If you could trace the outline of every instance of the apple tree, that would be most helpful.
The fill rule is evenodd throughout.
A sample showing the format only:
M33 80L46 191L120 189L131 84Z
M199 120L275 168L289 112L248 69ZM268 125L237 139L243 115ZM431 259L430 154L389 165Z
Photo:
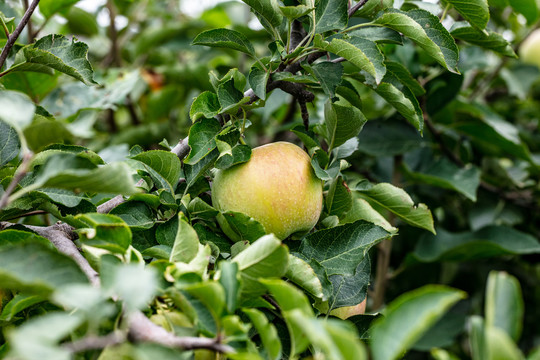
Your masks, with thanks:
M540 35L540 3L536 0L255 0L217 2L102 0L3 0L0 9L0 357L10 359L376 359L540 359L540 199ZM263 201L277 195L293 216L311 211L311 203L295 198L303 185L291 171L273 170L290 164L278 156L256 169L258 181L244 172L260 145L283 142L297 144L317 197L313 223L277 233L290 218L267 221ZM226 186L228 200L250 193L242 212L217 204L219 186ZM255 193L246 191L271 176L274 187ZM227 173L228 185L216 180Z

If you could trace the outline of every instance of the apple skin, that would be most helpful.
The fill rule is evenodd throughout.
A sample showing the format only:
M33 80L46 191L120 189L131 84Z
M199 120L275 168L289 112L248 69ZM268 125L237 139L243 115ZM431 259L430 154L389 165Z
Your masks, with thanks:
M364 299L361 303L356 305L335 309L330 312L330 315L335 316L343 320L345 320L353 316L363 314L365 313L366 305L366 300L368 299Z
M254 148L249 161L224 170L218 170L215 175L212 186L212 201L215 208L221 211L232 211L244 213L258 221L263 225L267 233L272 233L277 237L282 240L295 233L306 233L314 227L318 220L322 209L323 194L322 187L322 181L316 177L311 166L309 155L299 147L291 143L285 142L276 142ZM217 217L223 230L228 234L227 227Z
M522 61L526 63L538 66L540 69L540 28L530 33L528 37L524 40L519 50L519 54Z

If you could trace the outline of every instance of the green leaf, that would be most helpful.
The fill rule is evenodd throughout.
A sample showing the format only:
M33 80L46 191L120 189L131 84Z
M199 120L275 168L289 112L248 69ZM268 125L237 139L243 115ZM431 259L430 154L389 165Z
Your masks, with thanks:
M180 177L181 163L178 157L174 154L172 152L159 150L150 150L132 157L132 159L142 162L147 170L153 171L165 180L172 194L176 188L176 187Z
M524 302L522 296L521 286L516 278L504 272L491 271L488 277L486 290L485 313L485 326L498 328L504 331L516 342L519 340L522 330L524 314Z
M342 176L338 176L337 178L332 180L326 198L326 210L329 215L335 215L341 217L347 213L351 209L352 205L352 198L350 189L347 186Z
M202 119L201 121L192 125L190 129L188 142L191 148L189 155L184 159L184 163L190 165L194 165L210 153L216 146L215 137L221 130L221 126L217 120L213 119Z
M376 207L380 207L391 212L398 217L410 225L424 229L429 231L435 233L432 215L430 211L425 204L419 204L415 206L414 202L408 194L402 189L388 183L380 183L373 186L365 181L350 187L355 191L358 191L361 197L365 199Z
M466 297L465 292L442 286L428 285L402 295L389 304L385 312L385 317L379 320L373 325L371 346L374 360L392 360L401 357L437 320L449 308L458 301Z
M149 229L154 226L154 215L151 209L144 202L138 201L127 201L117 206L110 211L109 214L118 216L120 218L129 226L133 229L140 230Z
M243 213L231 211L226 211L218 215L218 220L224 232L234 241L241 241L246 240L250 242L253 242L265 235L266 231L263 225L253 218Z
M387 70L393 74L400 82L411 90L415 96L421 96L425 94L426 90L420 84L412 75L406 67L400 63L393 61L386 61L385 63Z
M375 79L376 83L380 83L385 74L386 70L384 63L384 57L381 51L375 42L366 39L361 37L351 36L352 37L333 38L330 42L326 41L318 34L314 39L314 45L318 48L333 53L346 59L354 65L365 71Z
M524 357L519 348L508 334L499 328L491 326L487 326L482 318L478 316L471 316L469 323L469 334L472 357L473 360L523 360Z
M281 12L281 14L291 21L306 15L314 10L315 9L306 5L298 5L296 6L279 6L279 8Z
M233 115L237 113L242 105L247 103L250 99L248 96L244 97L242 91L238 90L235 84L235 80L232 78L224 82L219 85L217 89L217 94L221 107L220 113L227 113Z
M268 355L271 360L276 360L281 359L282 351L282 346L276 329L274 325L268 321L264 313L254 308L245 308L241 311L247 315L257 331L260 337L264 347Z
M418 130L422 133L424 123L422 110L416 98L411 90L407 86L403 86L399 78L396 77L393 72L387 72L381 83L376 88L373 84L367 83L366 85L370 86L374 91L384 99L393 107L408 121Z
M371 268L371 262L369 256L366 255L355 270L354 274L345 275L337 274L328 277L332 285L332 293L329 300L329 306L328 313L332 310L344 307L354 306L359 304L366 299L368 287L370 282Z
M250 298L262 295L265 291L266 287L259 282L260 279L269 278L279 278L285 275L288 267L288 250L273 234L263 236L237 255L232 261L238 264L243 285L241 293L242 298Z
M239 144L231 148L230 151L222 152L218 158L215 163L215 168L224 170L231 167L235 165L249 161L252 151L250 147L246 145ZM220 141L216 140L219 149Z
M356 136L361 130L363 126L367 121L363 113L358 109L342 102L334 103L329 101L325 103L324 114L325 114L326 134L326 139L329 144L329 149L333 149L345 143L349 139Z
M37 294L48 295L57 288L72 283L88 283L87 279L78 266L72 259L38 242L24 242L0 247L0 282L3 288L23 291L29 294Z
M194 100L191 106L189 116L194 124L198 119L203 118L212 118L218 114L220 109L220 106L217 95L215 93L208 91L204 91Z
M382 10L384 10L387 8L392 7L394 0L367 0L361 8L355 12L354 16L366 18L371 18L376 15Z
M539 15L539 10L538 5L535 0L508 0L509 4L513 8L515 12L522 14L527 20L527 25L531 25L538 19Z
M372 207L370 203L362 198L354 198L352 204L351 210L340 220L340 224L350 223L359 220L364 220L372 223L376 225L381 227L387 231L391 233L397 233L398 229L390 224L381 214Z
M39 8L41 13L47 18L49 18L56 13L61 12L69 8L81 0L41 0L39 4Z
M246 36L238 31L221 28L219 29L213 29L205 31L196 36L192 43L194 45L202 45L221 48L227 48L243 52L252 56L255 56L255 51L253 46Z
M131 171L126 164L117 162L97 167L88 160L72 154L62 153L50 156L45 163L39 170L32 188L45 187L59 188L71 190L75 189L79 191L122 194L130 195L138 192L134 185L131 175ZM22 188L25 191L29 188Z
M426 142L415 129L404 121L393 119L383 121L381 120L367 122L358 137L359 142L358 151L377 157L392 156L405 153L423 146Z
M264 18L266 21L274 27L279 27L283 21L283 17L278 6L276 1L271 0L241 0L245 3Z
M366 26L349 32L351 36L361 37L378 43L384 43L402 45L403 43L403 39L400 33L389 28L383 27L374 26L370 27Z
M220 269L219 280L225 292L225 302L228 313L232 315L236 311L239 299L241 284L241 279L238 265L239 264L227 261L223 261L219 263L220 265Z
M466 20L472 25L478 29L481 30L485 29L488 23L490 18L488 2L487 0L447 0L447 2L453 6L460 14Z
M17 55L14 65L7 71L30 71L41 70L43 66L51 68L68 75L82 82L87 85L93 85L97 84L93 78L93 70L91 65L87 58L88 52L88 46L84 43L68 39L62 35L53 35L43 37L33 44L25 46Z
M501 35L490 30L486 30L487 34L467 25L466 23L457 23L452 26L451 35L455 38L483 48L488 49L506 56L515 58L517 56L509 42Z
M181 262L188 263L195 258L199 249L199 242L198 235L188 222L183 213L179 213L178 220L178 226L174 243L172 247L171 255L169 261L172 262Z
M336 274L354 274L358 266L362 261L370 248L390 236L390 233L379 227L373 224L361 220L350 224L347 224L324 230L320 230L309 235L302 240L300 247L298 251L304 258L317 260L326 270L329 276Z
M464 261L495 256L521 254L535 254L540 253L540 244L535 238L528 234L503 226L489 226L474 232L451 233L439 228L436 235L425 235L421 237L413 253L416 258L423 262L446 261Z
M78 314L58 312L51 312L41 316L30 319L21 326L10 331L7 335L11 350L10 355L16 358L27 360L33 359L54 360L68 360L72 358L70 351L58 345L59 342L73 332L86 320Z
M123 254L127 250L131 243L132 237L131 231L128 225L120 218L114 215L94 213L79 214L75 218L87 227L78 230L80 240L85 244L96 247L105 249L115 253Z
M129 311L136 309L142 309L148 306L148 304L154 297L158 290L158 279L157 274L153 268L141 266L138 264L120 264L113 269L111 282L107 284L106 289L113 294L121 298Z
M0 88L0 120L7 123L16 129L23 130L26 126L30 125L34 117L36 106L29 97L19 92L13 91L2 91Z
M266 98L266 88L270 74L270 72L265 71L256 66L253 66L250 71L248 77L249 86L251 87L255 95L257 95L260 99L265 100Z
M49 188L51 189L42 189L31 192L31 194L35 196L42 197L57 204L63 205L67 207L75 207L79 205L83 199L88 199L82 194L77 194L74 192L69 190L61 189Z
M322 299L324 296L322 285L317 275L313 269L307 262L300 258L291 254L289 256L289 264L286 275L285 275L288 279L296 284L313 296L317 298Z
M16 157L19 153L21 149L21 144L16 130L7 123L0 120L0 167L2 167Z
M0 324L2 321L9 322L20 312L34 305L46 300L46 298L42 296L38 295L30 295L19 293L14 296L5 306L2 311L0 315Z
M208 219L208 220L213 219L219 214L219 211L214 208L197 196L196 198L191 201L188 206L188 212L191 219L197 218Z
M334 98L336 89L339 86L342 80L343 69L343 65L339 63L333 63L329 61L322 61L312 65L308 68L319 82L324 92L329 98Z
M395 9L388 9L375 18L373 23L377 24L390 28L403 34L412 40L422 48L439 63L448 70L455 73L460 73L457 68L459 51L452 37L440 22L438 18L425 10L417 9L411 10L406 12Z
M408 172L408 176L412 179L424 184L436 186L456 191L462 194L472 201L476 201L476 193L480 183L481 170L472 165L468 165L462 168L459 167L445 158L440 159L440 160L421 165L424 167L417 172Z
M315 14L315 33L323 33L332 30L340 30L345 28L348 23L348 4L346 1L336 0L320 0L317 4Z

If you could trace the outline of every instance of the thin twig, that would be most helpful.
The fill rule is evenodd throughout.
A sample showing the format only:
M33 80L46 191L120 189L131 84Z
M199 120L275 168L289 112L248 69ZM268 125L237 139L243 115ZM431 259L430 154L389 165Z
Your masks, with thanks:
M301 109L301 113L303 121L303 124L306 131L309 130L309 114L306 103L307 102L299 100L299 104Z
M23 159L18 169L9 185L0 199L0 210L7 206L9 202L9 198L11 194L15 189L18 184L24 177L28 173L28 168L33 157L33 153L29 152L23 156Z
M100 204L97 208L97 212L100 213L107 213L119 205L125 202L125 198L121 195L118 195L102 204ZM136 187L140 187L144 184L144 180L140 179L135 185Z
M35 10L38 5L40 0L34 0L28 8L22 18L21 21L11 35L7 40L6 44L0 54L0 70L1 70L7 58L10 51L18 38L29 21L31 16Z
M353 16L355 13L357 11L363 6L367 3L368 0L362 0L360 1L352 7L349 10L348 14L349 18Z
M33 43L34 41L34 35L32 23L31 19L30 18L27 25L28 39L28 43ZM24 2L25 11L28 10L29 6L29 4L28 0L23 0Z
M109 35L111 42L111 50L108 58L107 65L112 64L119 67L122 66L122 60L120 54L120 48L118 42L118 35L115 22L116 17L116 13L113 2L111 0L107 0L106 6L109 13L109 19L110 23L109 28Z
M132 125L137 126L141 124L139 117L135 108L135 105L130 95L128 94L126 98L126 106L130 115L131 119Z

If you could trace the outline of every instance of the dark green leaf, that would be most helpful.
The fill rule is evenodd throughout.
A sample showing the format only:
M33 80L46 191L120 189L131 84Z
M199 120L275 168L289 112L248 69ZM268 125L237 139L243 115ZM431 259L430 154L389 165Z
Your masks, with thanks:
M108 213L114 215L115 215L125 221L125 223L133 229L149 229L153 227L154 223L154 216L152 210L144 202L138 201L129 201L121 204L117 206Z
M81 0L41 0L39 4L39 8L41 13L47 18L49 18L56 13L64 11Z
M474 232L451 233L439 228L436 235L426 235L422 236L413 253L416 258L424 262L430 262L443 260L448 261L463 261L502 255L507 254L529 254L540 253L540 244L536 239L528 234L503 226L489 226Z
M425 141L413 127L404 121L398 121L394 119L390 119L385 121L368 121L361 132L358 137L359 141L358 150L369 155L380 157L387 156L392 156L406 153L422 146Z
M337 309L344 307L354 306L359 304L366 298L368 286L370 282L371 268L371 262L369 256L365 256L355 270L354 274L348 275L333 275L328 277L333 287L331 296L329 300L330 310Z
M315 33L323 33L332 30L340 30L345 28L348 23L348 5L346 1L338 0L320 0L317 4L315 14Z
M283 20L281 13L277 4L277 2L270 0L241 0L249 6L267 21L271 25L274 27L279 27Z
M377 43L385 43L402 45L403 41L402 37L400 33L389 28L383 27L378 27L375 26L371 27L363 27L348 33L352 36L361 37L373 41Z
M224 232L234 241L241 241L246 240L250 242L253 242L266 234L266 232L262 224L253 218L243 213L230 211L226 211L218 215L218 221Z
M487 25L490 18L488 2L487 0L447 0L447 2L453 6L460 14L465 19L472 25L478 29L482 30L486 28Z
M20 312L38 303L42 302L46 300L44 297L37 295L28 295L20 293L12 298L6 305L3 309L0 316L0 322L4 321L9 322Z
M318 231L311 234L302 240L299 252L305 259L315 259L326 269L329 276L336 274L347 275L353 275L370 248L386 238L390 237L390 233L379 227L373 224L361 220L350 224L343 225L328 229Z
M176 187L180 177L181 163L178 157L171 152L159 150L152 150L144 152L132 157L132 159L142 162L147 170L152 170L166 181L172 193Z
M488 49L506 56L513 57L517 57L510 43L501 35L490 30L484 30L488 32L486 34L469 26L465 23L455 23L451 30L451 33L454 38L465 41L469 43L483 48Z
M339 63L334 63L327 61L323 61L312 65L309 69L320 83L323 90L328 97L333 98L335 95L335 91L338 86L342 80L341 78L343 73L343 65Z
M358 109L343 102L333 103L329 101L325 104L325 109L326 139L329 144L329 149L333 149L345 143L349 139L356 136L361 130L363 126L367 121L363 113Z
M342 176L339 176L335 179L331 181L328 193L325 199L326 203L326 210L329 215L335 215L341 217L351 209L352 205L352 200L351 191L345 183Z
M205 91L198 96L193 102L190 109L190 117L193 123L194 122L203 117L206 118L212 118L218 114L220 106L217 95L209 91Z
M0 168L6 164L16 157L19 153L21 144L16 130L5 122L0 120Z
M248 79L249 85L252 89L255 95L257 95L260 99L265 100L266 98L266 88L270 73L261 69L257 66L253 66L249 73Z

